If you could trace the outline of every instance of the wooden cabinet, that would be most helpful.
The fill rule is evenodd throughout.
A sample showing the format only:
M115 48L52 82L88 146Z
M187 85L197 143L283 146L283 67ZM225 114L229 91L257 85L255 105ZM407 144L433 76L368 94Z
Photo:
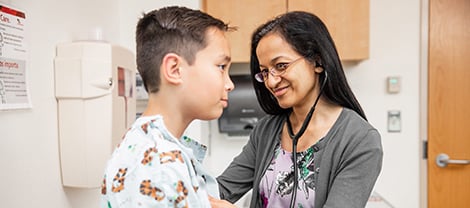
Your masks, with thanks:
M218 0L202 0L202 9L213 16L221 19L233 26L237 26L237 31L228 33L228 37L230 41L232 49L232 61L235 63L244 63L249 62L250 56L250 52L251 36L254 30L261 24L274 17L287 11L295 11L300 10L314 13L324 21L330 32L337 47L341 60L346 61L357 61L369 58L369 0L226 0L222 1Z
M232 50L232 62L249 62L250 53L251 35L258 26L268 20L286 11L287 5L286 1L274 0L222 0L224 1L216 0L203 0L202 9L206 12L213 16L221 19L233 26L237 26L237 31L227 33L228 38L229 38Z
M337 47L341 60L346 61L356 61L369 58L369 0L290 0L288 3L288 10L292 11L297 10L301 10L313 13L322 19L327 26L330 33Z

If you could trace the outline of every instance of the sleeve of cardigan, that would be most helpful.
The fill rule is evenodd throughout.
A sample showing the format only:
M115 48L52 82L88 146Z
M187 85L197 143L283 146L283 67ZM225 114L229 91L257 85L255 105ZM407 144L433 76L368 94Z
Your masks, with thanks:
M359 208L363 208L366 204L380 172L382 164L383 150L382 150L380 134L375 129L371 129L367 133L364 138L360 138L343 152L341 163L336 171L332 184L329 188L328 196L325 203L324 208L338 208L342 207Z
M257 134L252 133L248 142L243 148L241 153L237 156L234 159L221 175L217 177L217 179L219 186L220 197L234 204L237 201L246 193L251 189L253 185L255 165L256 143L253 135Z

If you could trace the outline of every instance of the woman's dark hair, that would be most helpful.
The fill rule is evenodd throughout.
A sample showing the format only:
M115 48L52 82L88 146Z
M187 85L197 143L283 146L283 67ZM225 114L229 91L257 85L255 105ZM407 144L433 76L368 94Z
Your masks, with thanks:
M322 96L331 102L353 110L366 120L366 117L359 103L355 97L347 82L334 42L331 37L325 24L315 15L307 12L294 11L283 14L257 28L252 36L250 70L251 70L252 80L259 104L266 113L276 115L283 114L292 110L290 109L284 109L280 107L275 97L269 92L264 83L257 82L254 78L254 75L259 72L259 61L256 53L256 49L260 40L268 34L275 33L281 36L298 53L311 63L319 63L328 74L328 79L323 91ZM320 85L323 84L325 73L320 73Z

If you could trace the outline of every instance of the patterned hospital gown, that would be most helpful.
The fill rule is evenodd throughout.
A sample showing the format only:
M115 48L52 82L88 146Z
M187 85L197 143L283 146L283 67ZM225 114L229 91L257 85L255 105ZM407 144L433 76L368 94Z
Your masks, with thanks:
M107 165L101 190L102 194L101 208L172 207L209 207L208 194L218 199L218 187L215 179L205 172L201 163L206 151L206 147L189 138L184 136L178 139L171 135L164 125L162 116L158 115L149 117L142 117L136 120L132 127L126 134L123 140L113 153Z

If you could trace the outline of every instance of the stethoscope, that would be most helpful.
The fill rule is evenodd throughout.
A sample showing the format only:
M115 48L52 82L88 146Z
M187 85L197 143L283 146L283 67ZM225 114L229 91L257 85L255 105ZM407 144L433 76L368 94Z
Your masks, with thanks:
M308 125L315 110L315 108L317 104L325 86L327 79L327 74L326 70L324 70L325 74L324 81L320 87L320 91L314 103L306 117L299 131L295 134L293 132L292 126L289 118L289 114L287 114L287 118L286 118L288 134L289 136L292 140L292 148L293 156L292 160L294 168L294 180L293 189L291 197L290 208L294 208L297 193L298 183L298 174L297 153L297 144L298 140L304 133Z

